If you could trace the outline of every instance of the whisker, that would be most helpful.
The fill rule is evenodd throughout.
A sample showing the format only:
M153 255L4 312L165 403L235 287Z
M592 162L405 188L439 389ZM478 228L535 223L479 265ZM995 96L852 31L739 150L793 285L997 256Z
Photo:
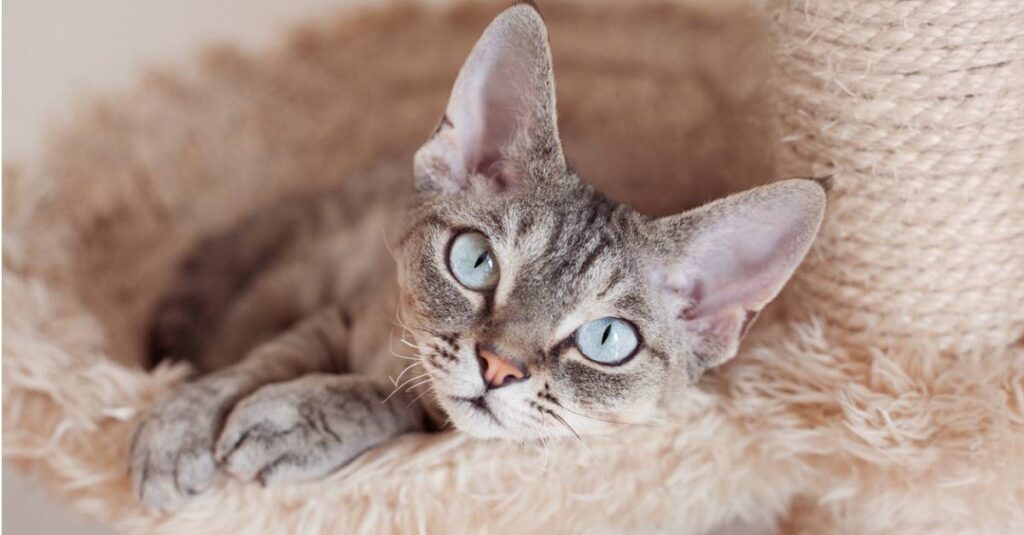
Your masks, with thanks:
M413 377L398 385L396 387L382 402L386 402L400 390L401 388L410 383L416 381L420 379L426 378L429 380L429 373L425 373L417 376Z
M401 359L406 360L417 362L420 362L420 358L418 357L401 354L398 353L389 349L389 353L394 357Z
M409 365L401 371L399 375L395 378L389 377L394 385L392 386L397 386L402 377L411 369L416 366L422 366L422 361L421 363L417 358L417 362Z
M376 312L383 318L387 320L395 327L404 327L399 323L396 320L392 314L388 313L386 309L382 308L378 309L374 308L375 312Z
M416 382L422 379L428 379L430 375L428 371L424 373L420 374L410 378L398 385L399 388L403 387L411 383Z
M388 343L388 350L391 355L397 358L410 361L419 362L421 359L416 356L412 356L401 354L396 352L393 345L394 337L394 329L393 327L390 336L389 334Z
M412 390L420 387L427 384L431 381L431 377L427 377L427 378L413 385L412 385L405 389L405 392L408 393Z
M399 318L388 313L382 309L375 309L382 317L390 322L393 327L399 327L406 331L418 331L425 332L434 336L439 336L436 332L424 327L409 325ZM397 315L400 310L400 303L396 306L396 310L395 314Z
M399 340L400 342L409 347L418 350L422 350L425 349L421 346L410 342L403 337L400 337Z
M603 478L606 478L606 475L601 464L594 453L574 428L561 416L551 410L545 410L545 414L549 414L553 417L571 432L579 443L581 444L588 453L593 463L597 465L598 471L601 472Z
M562 425L568 429L581 444L585 444L583 440L573 427L564 420L565 419L553 411L547 411L548 415L549 414L562 424Z
M562 410L563 410L574 415L605 423L616 425L638 426L653 427L657 427L656 425L646 422L633 422L614 420L604 419L580 413L569 409L556 400L548 400L551 402Z
M546 472L548 466L549 460L549 446L547 440L542 432L537 432L537 437L542 445L544 456L543 463L541 467L541 473Z
M398 265L399 261L388 239L386 229L382 229L381 234L385 247L387 251L391 257Z
M399 301L396 305L395 315L395 319L402 328L409 330L425 332L439 338L441 337L437 332L422 326L414 326L407 323L402 317L402 310L401 305L403 304Z
M425 395L429 393L432 393L432 389L428 388L427 388L413 399L406 407L410 407L414 404L421 398Z
M395 352L393 342L395 338L394 333L395 326L393 326L390 331L388 338L388 349L390 354L397 357L401 358L404 356L398 354Z

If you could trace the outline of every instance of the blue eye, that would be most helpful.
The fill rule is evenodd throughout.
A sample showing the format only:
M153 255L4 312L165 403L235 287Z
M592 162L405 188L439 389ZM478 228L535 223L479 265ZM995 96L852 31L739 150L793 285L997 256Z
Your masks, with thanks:
M478 232L470 231L458 235L451 244L449 255L449 269L458 281L467 288L479 291L493 289L497 284L499 276L499 270L487 237Z
M584 356L593 361L604 364L620 364L633 355L639 343L639 338L635 327L627 321L612 317L605 317L585 324L578 328L575 334L575 339L577 347Z

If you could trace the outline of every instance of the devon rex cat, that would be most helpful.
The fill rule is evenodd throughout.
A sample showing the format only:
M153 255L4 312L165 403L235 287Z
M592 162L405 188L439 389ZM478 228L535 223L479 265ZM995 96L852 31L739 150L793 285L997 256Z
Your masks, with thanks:
M653 219L608 199L582 180L566 162L558 135L553 74L545 26L535 7L520 4L505 10L485 31L460 72L440 124L414 157L414 182L392 166L347 181L340 191L290 200L200 244L157 311L150 341L155 356L189 357L209 372L163 398L141 422L132 444L130 466L135 491L150 508L168 512L209 487L219 468L238 478L270 484L320 478L397 434L451 426L476 437L522 440L608 431L618 422L651 419L668 396L693 384L703 371L733 357L744 334L759 311L774 298L802 260L819 228L825 204L824 188L811 180L787 180L750 190L672 217ZM414 356L395 353L411 346Z

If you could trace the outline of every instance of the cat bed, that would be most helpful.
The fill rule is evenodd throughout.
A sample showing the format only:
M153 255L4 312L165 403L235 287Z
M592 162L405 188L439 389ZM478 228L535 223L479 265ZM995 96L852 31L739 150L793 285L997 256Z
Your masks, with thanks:
M121 531L155 533L352 532L699 532L736 518L794 533L1019 532L1024 526L1024 224L1024 80L1021 76L1024 4L1012 1L913 2L850 0L776 1L766 19L737 5L587 4L543 3L554 54L565 151L582 174L618 199L661 214L779 175L833 173L836 182L822 236L773 313L758 323L738 357L679 395L679 406L659 423L626 427L612 436L523 445L470 440L459 434L410 435L372 451L324 481L267 489L225 478L174 516L149 514L132 494L125 466L132 427L154 398L186 379L184 364L143 370L141 342L150 309L191 242L290 192L334 183L388 155L408 157L434 127L459 64L500 5L436 7L397 6L349 14L296 31L286 45L261 55L216 48L192 68L149 74L134 91L101 100L56 132L42 159L4 171L3 457L36 476L75 509Z

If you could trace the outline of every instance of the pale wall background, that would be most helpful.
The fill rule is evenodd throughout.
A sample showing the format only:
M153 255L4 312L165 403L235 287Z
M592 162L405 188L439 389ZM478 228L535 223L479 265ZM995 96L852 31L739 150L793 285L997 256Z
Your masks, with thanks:
M47 127L74 109L74 105L92 94L128 88L141 69L147 66L186 62L203 43L228 41L248 48L268 46L291 24L348 7L371 3L366 0L6 0L3 4L3 134L4 161L19 160L34 154Z

